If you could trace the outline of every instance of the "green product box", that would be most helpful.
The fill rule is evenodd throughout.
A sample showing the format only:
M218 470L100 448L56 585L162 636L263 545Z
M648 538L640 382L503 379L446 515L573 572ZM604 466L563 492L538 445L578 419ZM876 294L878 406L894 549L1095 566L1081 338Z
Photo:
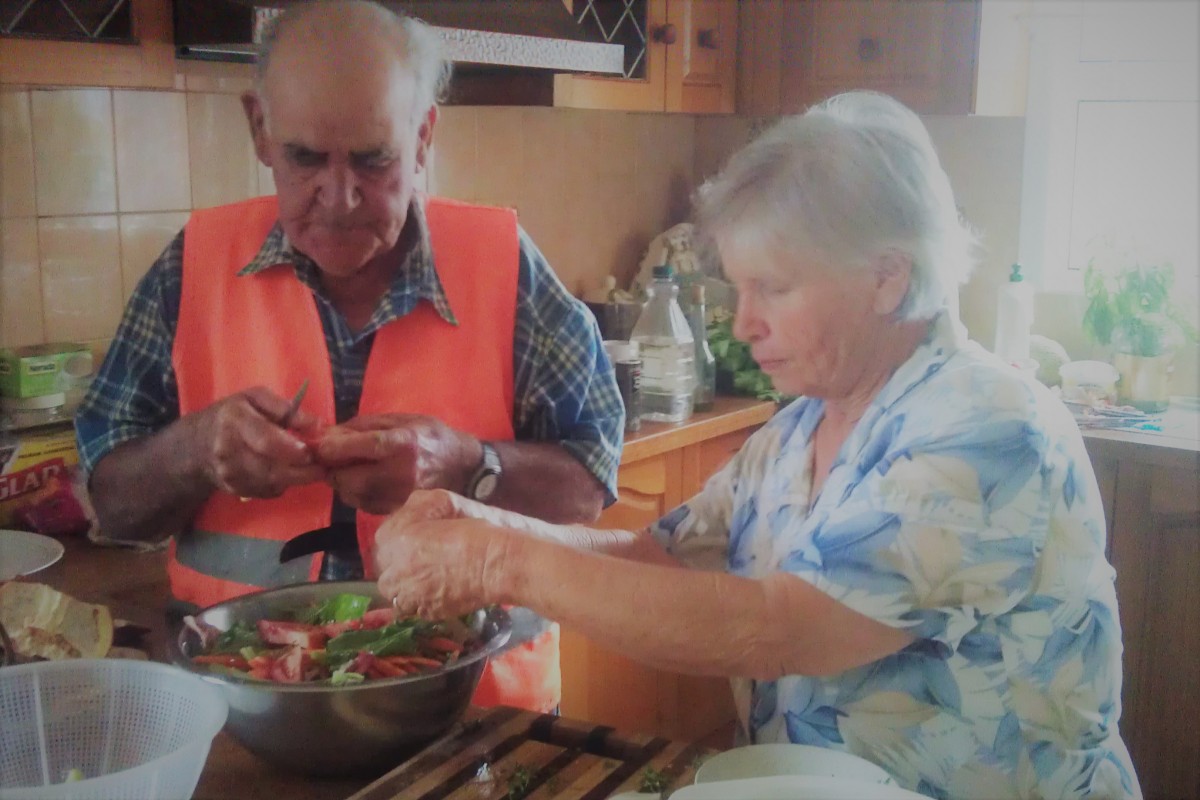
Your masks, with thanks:
M93 364L92 354L87 346L79 343L51 343L17 348L7 348L0 350L0 395L12 398L28 398L61 392L67 393L86 383L92 374Z

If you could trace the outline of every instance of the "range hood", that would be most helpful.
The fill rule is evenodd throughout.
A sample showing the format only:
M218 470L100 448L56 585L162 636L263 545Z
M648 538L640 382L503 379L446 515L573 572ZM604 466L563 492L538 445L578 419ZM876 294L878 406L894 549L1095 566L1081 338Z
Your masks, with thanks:
M591 39L560 0L386 0L381 4L428 22L442 38L455 71L450 103L516 103L551 104L553 74L560 72L582 72L622 76L625 70L623 46ZM253 62L256 43L264 25L290 3L281 0L174 0L175 43L178 57L194 59Z

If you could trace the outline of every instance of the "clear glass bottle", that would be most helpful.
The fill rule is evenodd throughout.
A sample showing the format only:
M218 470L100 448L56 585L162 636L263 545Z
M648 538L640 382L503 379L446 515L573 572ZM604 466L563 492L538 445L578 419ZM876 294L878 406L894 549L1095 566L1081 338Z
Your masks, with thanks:
M712 408L715 396L716 370L715 358L709 345L707 331L705 287L703 283L694 283L690 288L690 302L686 315L694 339L694 362L696 378L694 393L694 410L705 411Z
M678 286L672 281L672 269L666 265L654 267L652 280L647 288L648 298L631 334L631 340L639 343L642 359L641 394L643 420L661 422L681 422L692 414L695 379L693 335L678 301Z

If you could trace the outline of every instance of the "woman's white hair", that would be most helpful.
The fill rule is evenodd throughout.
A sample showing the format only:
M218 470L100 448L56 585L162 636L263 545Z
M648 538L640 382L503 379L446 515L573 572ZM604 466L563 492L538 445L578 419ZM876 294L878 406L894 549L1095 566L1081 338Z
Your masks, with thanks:
M263 29L257 49L255 78L259 96L265 102L263 87L275 45L283 33L304 16L310 9L319 5L335 4L344 8L361 11L374 18L377 28L390 36L396 47L397 54L414 76L415 89L414 106L414 122L419 124L430 107L442 101L449 86L452 70L452 64L446 59L441 39L429 25L418 19L399 13L370 0L310 0L305 2L289 5L283 12L269 20Z
M802 114L779 122L731 158L725 169L699 190L697 201L697 227L706 242L733 241L755 247L765 257L784 257L791 253L813 256L825 264L849 268L870 268L882 254L897 253L912 260L912 275L908 294L896 314L902 319L931 319L971 271L976 239L957 211L950 183L925 128L917 115L893 98L875 92L851 92L831 98Z

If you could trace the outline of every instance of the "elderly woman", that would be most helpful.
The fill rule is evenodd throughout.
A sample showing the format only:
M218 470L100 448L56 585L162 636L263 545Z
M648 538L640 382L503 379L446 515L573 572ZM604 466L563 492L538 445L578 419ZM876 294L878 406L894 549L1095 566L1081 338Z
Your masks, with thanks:
M800 396L758 432L701 493L642 533L553 526L481 506L444 492L417 494L379 533L379 588L404 610L438 617L494 601L526 606L634 658L668 669L733 678L744 742L795 742L847 751L885 767L903 787L938 798L1127 798L1141 793L1119 731L1121 643L1112 569L1104 557L1105 528L1099 491L1078 430L1065 408L1046 389L970 342L944 305L968 266L971 239L959 221L949 181L917 116L881 94L842 95L780 124L740 152L700 196L697 227L714 245L738 295L735 330L781 392Z

